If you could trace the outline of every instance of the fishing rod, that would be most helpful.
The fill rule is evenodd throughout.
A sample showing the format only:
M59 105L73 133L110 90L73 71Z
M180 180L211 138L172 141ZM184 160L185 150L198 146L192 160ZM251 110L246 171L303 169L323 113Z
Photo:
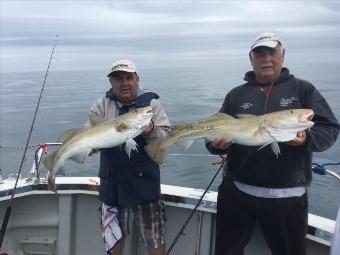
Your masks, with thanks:
M1 249L8 223L11 213L12 207L14 200L14 195L15 195L18 182L20 174L21 174L23 164L27 150L31 136L33 129L35 121L39 107L45 85L48 75L49 70L53 56L54 51L57 45L57 43L59 35L57 33L56 37L52 50L47 68L40 93L36 107L32 122L27 140L19 168L16 178L15 184L13 189L11 192L11 196L10 203L6 210L2 224L0 232L0 247Z
M221 164L219 168L216 172L209 184L201 196L199 200L195 206L192 210L190 214L187 218L185 222L181 228L177 235L171 244L169 248L165 254L168 255L172 252L171 251L176 244L181 235L184 235L184 231L191 219L193 215L194 215L202 201L205 195L208 191L213 182L220 171L225 165L227 160L225 159L227 158L223 157L222 158Z

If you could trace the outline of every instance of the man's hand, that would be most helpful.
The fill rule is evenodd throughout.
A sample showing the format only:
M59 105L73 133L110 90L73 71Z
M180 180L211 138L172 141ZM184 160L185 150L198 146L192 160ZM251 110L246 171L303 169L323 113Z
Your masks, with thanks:
M150 134L154 129L154 122L151 120L150 124L145 128L144 127L143 134L144 136L145 134L145 136Z
M225 138L223 137L218 137L214 139L213 138L211 145L213 147L217 149L224 150L228 148L231 144L231 142L227 142L229 141Z
M299 133L298 131L296 138L295 138L292 140L285 143L291 145L296 146L300 146L304 144L306 140L307 136L305 131L300 131Z

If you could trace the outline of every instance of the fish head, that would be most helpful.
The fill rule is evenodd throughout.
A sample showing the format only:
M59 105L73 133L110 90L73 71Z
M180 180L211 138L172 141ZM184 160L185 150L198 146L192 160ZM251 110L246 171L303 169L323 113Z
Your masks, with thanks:
M154 109L150 106L145 106L147 107L138 108L134 110L133 109L134 117L136 122L139 123L149 124L149 123L154 115L153 110Z
M130 111L126 117L126 123L129 128L130 132L132 130L134 130L137 132L141 131L149 125L154 115L151 105L146 107L138 108L132 111Z
M314 116L314 114L313 110L309 109L291 109L282 111L276 112L274 112L270 114L268 114L268 120L267 124L268 124L274 128L279 129L292 129L297 130L297 132L305 130L312 127L315 124L312 120Z
M147 107L138 108L134 110L134 112L135 114L140 116L142 118L147 118L151 116L151 118L153 117L153 113L152 109L154 109L150 106L145 106Z

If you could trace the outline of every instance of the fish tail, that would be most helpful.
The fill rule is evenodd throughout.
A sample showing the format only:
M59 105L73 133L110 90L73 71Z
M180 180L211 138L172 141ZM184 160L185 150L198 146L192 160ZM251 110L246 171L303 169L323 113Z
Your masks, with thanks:
M57 151L54 152L45 156L43 160L44 165L47 170L51 171L53 166L53 162L55 157L57 153Z
M45 156L43 160L44 165L47 170L47 185L48 189L57 193L57 191L55 183L55 177L53 174L53 163L58 151L57 149L56 151L50 154Z
M50 172L52 171L48 171L47 176L47 184L48 190L54 191L57 195L57 190L55 182L55 176L52 176L54 175Z
M148 155L152 160L158 164L162 164L164 162L165 156L165 149L162 145L162 141L161 138L150 143L144 147L144 149Z

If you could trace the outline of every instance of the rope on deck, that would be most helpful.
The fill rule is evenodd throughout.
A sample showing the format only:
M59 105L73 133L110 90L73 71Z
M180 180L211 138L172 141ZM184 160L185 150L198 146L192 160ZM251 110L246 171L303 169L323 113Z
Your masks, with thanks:
M336 165L340 165L340 161L336 163L326 163L322 164L318 163L312 163L312 168L313 172L318 174L321 175L326 175L326 170L325 166Z

